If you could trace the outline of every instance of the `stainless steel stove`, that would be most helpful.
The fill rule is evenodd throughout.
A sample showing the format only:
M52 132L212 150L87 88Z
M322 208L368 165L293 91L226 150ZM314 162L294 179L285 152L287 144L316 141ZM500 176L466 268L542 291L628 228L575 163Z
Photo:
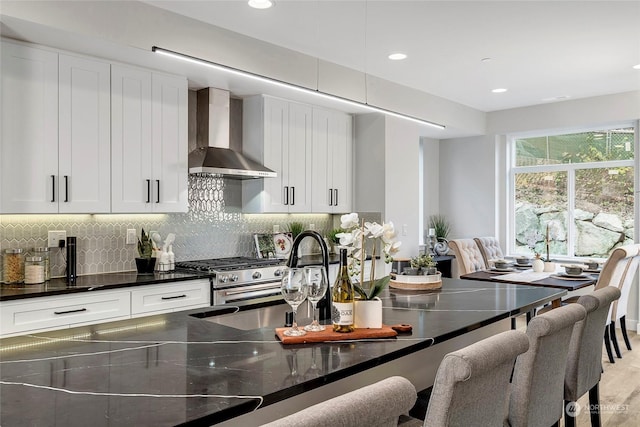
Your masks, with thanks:
M232 257L226 258L176 262L176 268L183 270L203 272L212 274L212 305L226 304L243 301L269 296L280 296L280 279L285 268L285 259L261 259L245 257Z

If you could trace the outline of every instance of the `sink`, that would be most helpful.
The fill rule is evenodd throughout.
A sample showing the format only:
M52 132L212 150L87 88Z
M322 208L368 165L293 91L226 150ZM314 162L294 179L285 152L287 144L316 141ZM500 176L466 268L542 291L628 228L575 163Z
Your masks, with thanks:
M250 330L268 327L283 327L285 323L285 313L292 310L288 304L279 304L231 313L220 314L202 318L204 320L240 330ZM298 308L297 319L299 325L305 325L310 323L310 310L307 304L303 304Z

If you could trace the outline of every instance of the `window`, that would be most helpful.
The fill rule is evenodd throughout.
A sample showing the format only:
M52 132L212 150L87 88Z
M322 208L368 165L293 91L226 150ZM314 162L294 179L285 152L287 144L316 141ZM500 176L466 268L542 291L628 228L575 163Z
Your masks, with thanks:
M624 126L563 134L512 138L511 145L512 158L510 171L511 205L510 249L516 253L539 253L546 258L546 236L549 237L549 256L567 257L605 258L617 246L634 242L634 164L635 130L633 125Z

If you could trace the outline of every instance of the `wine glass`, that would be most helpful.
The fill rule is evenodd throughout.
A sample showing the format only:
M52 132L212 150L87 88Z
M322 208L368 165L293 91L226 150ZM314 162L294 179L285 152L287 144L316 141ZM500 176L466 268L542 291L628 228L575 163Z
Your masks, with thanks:
M284 274L281 281L281 291L284 297L284 299L291 307L293 311L293 323L292 328L285 331L283 335L290 336L301 336L306 334L305 330L298 329L296 321L296 314L298 306L307 298L307 287L305 279L304 269L300 268L288 268Z
M304 330L315 332L326 330L324 326L318 323L316 309L317 304L325 295L328 284L325 268L321 266L309 266L304 268L307 286L307 299L312 303L313 319L311 324L304 327Z

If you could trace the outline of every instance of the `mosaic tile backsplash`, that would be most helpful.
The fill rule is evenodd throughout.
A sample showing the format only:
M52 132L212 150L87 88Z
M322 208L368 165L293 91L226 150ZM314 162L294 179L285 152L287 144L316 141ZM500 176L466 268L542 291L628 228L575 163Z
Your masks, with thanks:
M290 222L301 222L324 235L332 228L335 220L339 225L339 216L324 214L243 214L225 204L225 180L209 183L216 189L195 198L191 188L197 185L190 176L190 208L188 213L176 214L32 215L0 215L0 249L21 248L27 252L36 247L47 246L48 230L66 230L67 236L77 236L77 274L82 275L135 270L136 245L125 245L127 229L135 229L138 236L142 227L147 231L157 231L164 241L168 233L175 233L176 237L173 248L177 261L186 260L240 256L256 256L253 233L272 233L276 224L282 231L286 231ZM65 249L51 248L51 277L61 277L65 275ZM310 244L301 248L306 252L313 252L313 240L308 239Z

